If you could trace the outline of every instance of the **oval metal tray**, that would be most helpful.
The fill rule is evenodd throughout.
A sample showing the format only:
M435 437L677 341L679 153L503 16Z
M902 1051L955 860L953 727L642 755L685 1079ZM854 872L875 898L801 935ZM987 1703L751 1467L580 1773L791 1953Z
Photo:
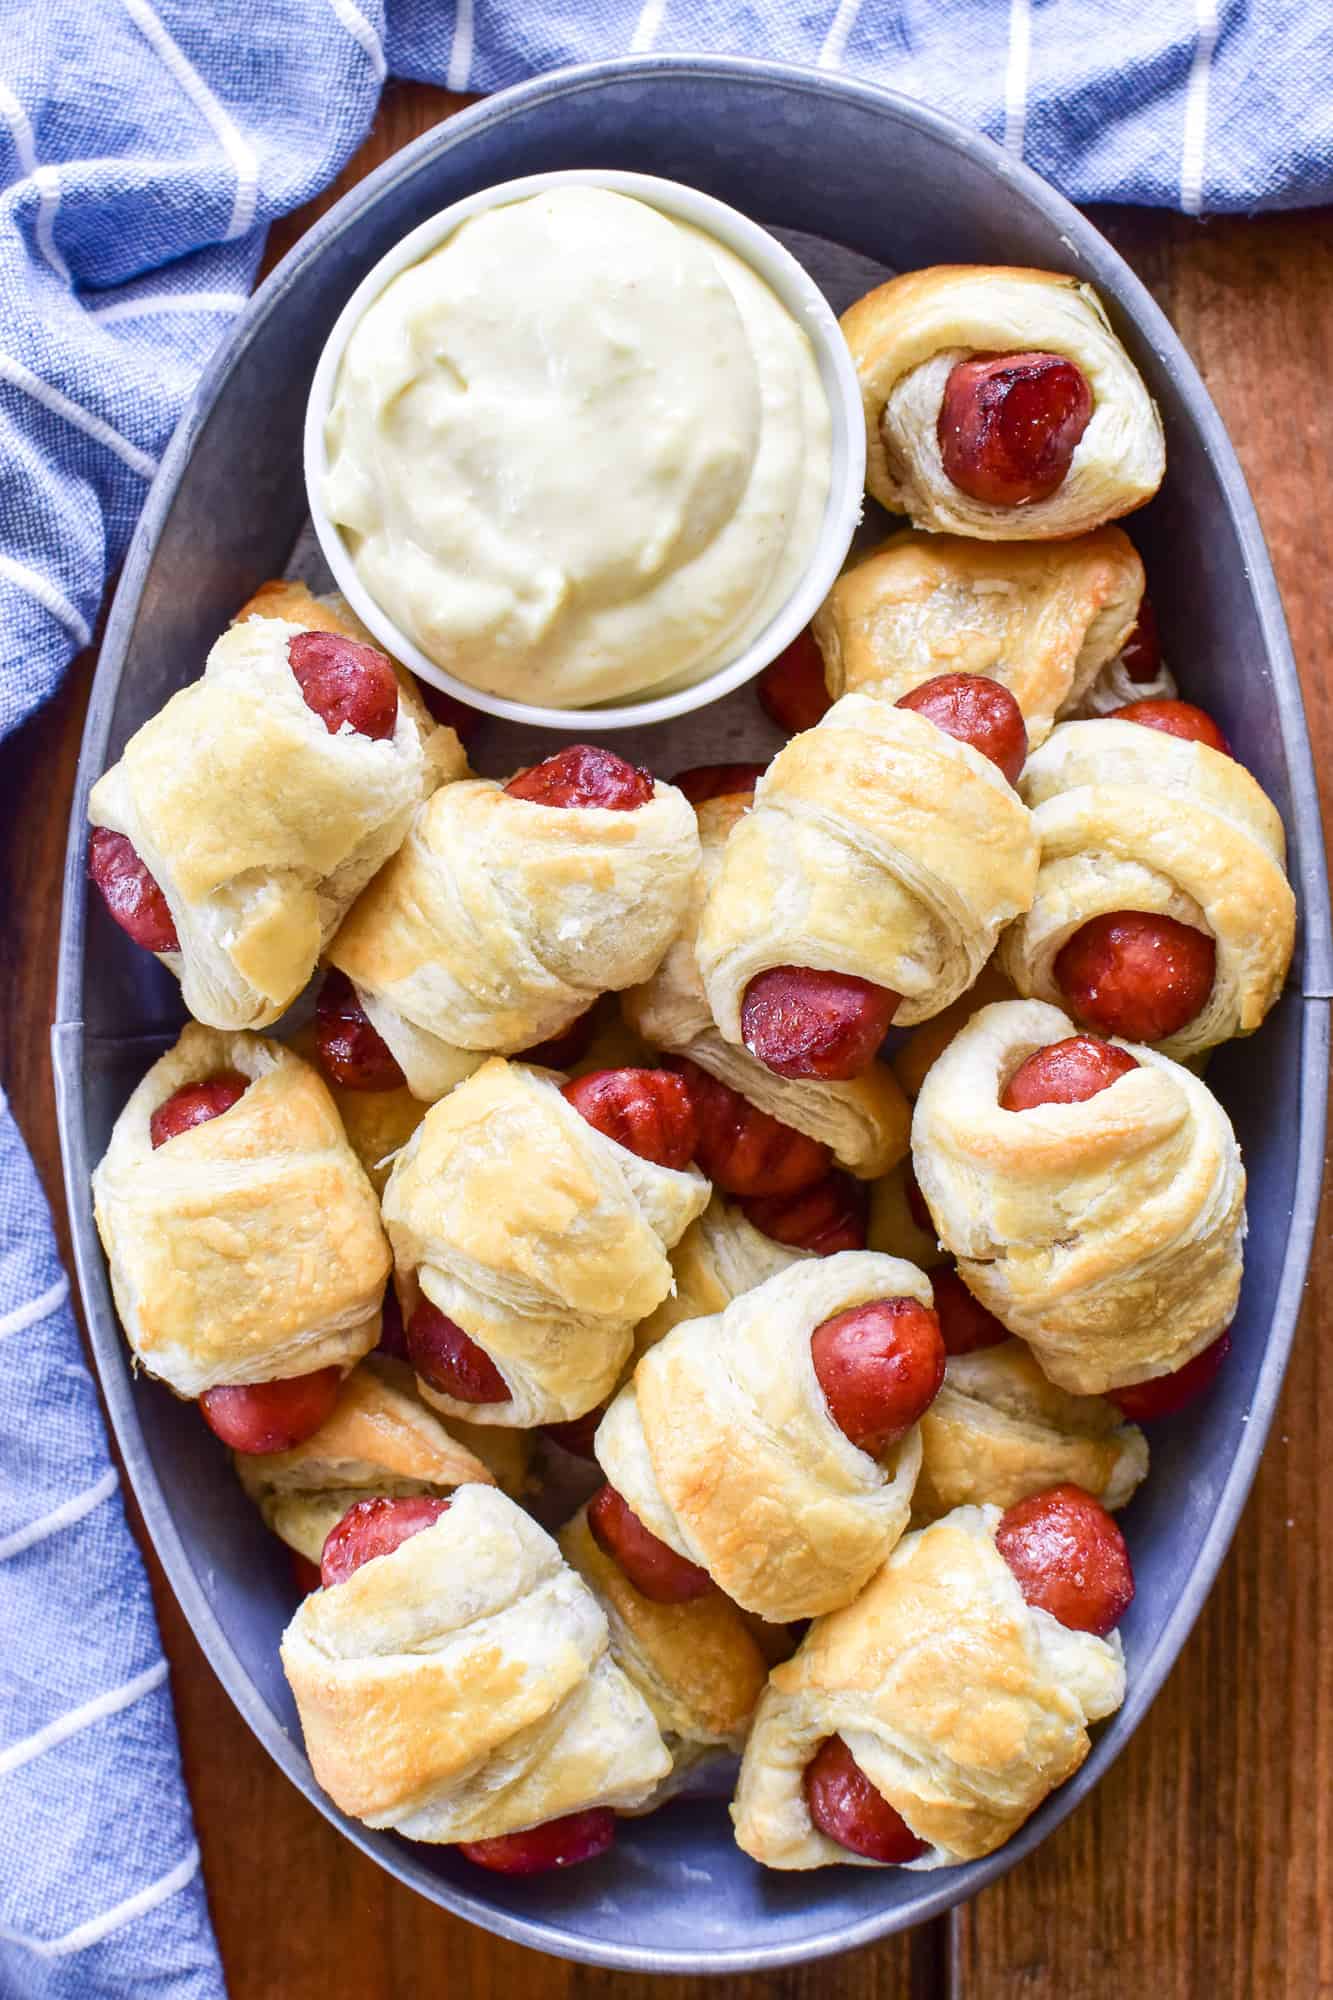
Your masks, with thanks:
M1315 1224L1328 1067L1329 915L1320 826L1300 693L1267 554L1235 456L1198 376L1161 312L1111 247L1073 208L987 141L892 93L817 73L747 60L631 58L555 75L481 103L396 155L313 227L261 288L212 363L155 481L116 595L88 714L67 856L54 1060L66 1181L84 1306L108 1405L149 1532L205 1652L250 1725L295 1784L387 1870L440 1904L508 1937L568 1957L625 1969L720 1973L774 1967L854 1947L948 1909L1020 1859L1090 1790L1132 1733L1181 1647L1222 1559L1254 1472L1285 1366ZM308 381L327 331L356 282L399 235L475 188L537 170L591 163L686 180L792 236L822 238L890 269L953 261L1024 263L1074 272L1095 284L1164 413L1170 470L1161 496L1128 523L1146 562L1170 660L1187 693L1206 701L1284 813L1303 922L1290 989L1258 1037L1222 1050L1210 1073L1240 1132L1251 1180L1248 1265L1230 1365L1206 1402L1155 1433L1153 1473L1125 1517L1140 1589L1124 1627L1131 1691L1080 1773L996 1856L931 1875L841 1867L793 1877L764 1874L734 1847L723 1805L685 1802L626 1826L611 1860L528 1883L484 1876L451 1854L371 1832L337 1814L314 1785L278 1657L277 1639L293 1607L284 1549L266 1533L196 1412L130 1369L92 1220L88 1177L128 1091L182 1017L176 984L85 898L86 792L136 727L200 669L208 646L255 585L284 569L305 515L299 439Z

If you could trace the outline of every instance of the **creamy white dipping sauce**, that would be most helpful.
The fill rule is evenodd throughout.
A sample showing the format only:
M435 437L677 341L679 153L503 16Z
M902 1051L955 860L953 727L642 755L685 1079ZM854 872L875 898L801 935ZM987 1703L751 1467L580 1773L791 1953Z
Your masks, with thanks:
M813 555L829 491L832 437L828 405L807 334L750 266L709 236L635 199L592 187L569 186L473 216L437 249L392 280L354 329L344 353L326 426L325 502L367 591L432 660L470 685L512 699L569 708L689 685L736 656L784 604Z

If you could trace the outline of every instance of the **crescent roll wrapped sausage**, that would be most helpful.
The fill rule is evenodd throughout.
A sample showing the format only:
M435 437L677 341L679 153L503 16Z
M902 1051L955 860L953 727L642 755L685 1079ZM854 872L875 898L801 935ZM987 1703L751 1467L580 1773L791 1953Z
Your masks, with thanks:
M145 870L166 911L156 955L180 978L186 1005L197 1018L220 1029L256 1028L272 1024L301 990L348 908L403 839L415 808L443 773L436 738L461 757L451 731L437 731L420 702L395 680L385 656L372 653L348 669L380 676L384 704L373 736L345 720L333 728L308 700L295 669L300 645L315 635L286 620L252 617L223 633L210 652L202 678L180 691L129 740L118 762L97 781L88 800L93 836L92 871L115 911L119 892L115 876L129 866Z
M318 1565L326 1536L356 1501L374 1496L443 1495L464 1484L495 1484L489 1468L448 1431L432 1411L368 1359L343 1380L333 1412L311 1437L288 1450L263 1454L235 1453L233 1462L241 1484L274 1534L310 1561Z
M714 1192L704 1212L688 1227L670 1254L675 1286L651 1315L634 1330L635 1353L642 1355L681 1322L719 1314L733 1299L801 1260L807 1253L787 1247L764 1234L750 1222L739 1208Z
M784 1125L828 1147L837 1162L858 1177L874 1179L906 1153L911 1112L890 1070L879 1062L851 1081L831 1082L779 1077L741 1045L725 1038L714 1021L695 954L700 915L719 878L729 836L751 807L751 793L741 792L706 800L697 810L702 859L682 926L650 980L625 994L621 1005L631 1026L653 1047L690 1060Z
M1074 1026L1059 1010L1039 1001L1014 1001L982 1009L931 1068L917 1101L912 1133L915 1173L941 1237L969 1290L1012 1331L1029 1343L1046 1375L1061 1388L1087 1396L1174 1372L1216 1340L1232 1319L1241 1282L1245 1176L1233 1130L1220 1104L1197 1077L1151 1048L1123 1044L1134 1065L1085 1101L1007 1111L999 1102L1007 1082L1030 1055L1070 1038Z
M677 1783L712 1753L741 1751L748 1723L767 1679L768 1663L742 1613L718 1590L684 1603L657 1603L640 1593L597 1542L587 1524L586 1509L581 1509L557 1536L561 1553L592 1590L608 1620L610 1654L650 1707L672 1758Z
M1041 865L1031 908L1014 923L1001 944L1001 965L1020 993L1063 1004L1060 954L1088 922L1115 914L1147 912L1212 940L1215 969L1202 1006L1181 1029L1153 1040L1162 1052L1183 1060L1257 1027L1279 997L1294 947L1295 901L1284 871L1285 839L1280 814L1244 766L1219 750L1129 722L1108 718L1063 724L1028 762L1021 783L1041 845Z
M477 1052L518 1053L563 1032L603 992L632 985L650 975L681 924L699 858L698 836L690 803L673 786L656 782L647 801L633 810L543 804L510 794L494 781L477 779L440 790L420 809L400 850L358 902L334 940L329 959L351 979L363 1009L419 1097L434 1100L476 1066Z
M1070 1629L1027 1601L996 1544L999 1508L962 1507L903 1540L856 1601L814 1624L794 1658L774 1669L756 1713L732 1809L737 1842L753 1858L774 1869L810 1869L834 1863L878 1865L820 1831L812 1818L802 1779L821 1744L838 1735L877 1792L924 1847L908 1865L924 1870L978 1858L1003 1845L1053 1790L1075 1773L1090 1750L1089 1725L1110 1716L1124 1700L1125 1679L1121 1638Z
M769 968L792 965L853 975L902 996L892 1020L908 1027L948 1007L978 976L1002 927L1029 906L1036 878L1037 843L1025 808L994 762L921 715L863 694L848 694L778 754L756 787L754 806L733 828L699 923L697 959L713 1017L728 1044L742 1043L741 1012L747 985Z
M584 1582L563 1562L555 1542L512 1501L488 1486L464 1485L438 1520L340 1582L306 1597L283 1636L281 1651L315 1777L337 1806L367 1824L426 1842L482 1841L590 1807L630 1808L643 1802L672 1767L649 1707L614 1662L609 1651L607 1620Z
M907 514L915 527L989 540L1064 539L1085 533L1144 504L1161 485L1165 464L1161 418L1092 288L1067 275L1021 268L957 265L920 269L887 282L851 306L840 321L860 378L867 433L867 488L890 512ZM1054 394L1058 450L1031 466L1014 456L985 364L1023 363L1014 427L1020 447ZM964 454L974 456L980 444L1020 486L1011 497L1004 479L961 487L949 455L951 439L960 435ZM1024 470L1036 472L1029 489L1020 484Z
M834 1420L815 1370L810 1337L837 1314L877 1299L908 1298L930 1307L931 1287L921 1272L903 1261L862 1251L802 1260L731 1301L720 1314L679 1324L641 1359L630 1382L614 1398L596 1433L595 1452L608 1481L646 1528L678 1555L699 1566L740 1606L776 1623L806 1617L848 1601L879 1566L906 1526L922 1448L917 1425L878 1458L854 1445Z
M315 1072L289 1049L261 1037L225 1034L192 1022L136 1088L116 1121L108 1148L93 1176L95 1212L122 1326L140 1363L185 1398L220 1385L261 1383L357 1362L379 1339L381 1301L390 1261L374 1192L349 1147L328 1092ZM223 1113L154 1145L153 1117L182 1088L226 1074L244 1091Z
M1032 748L1046 739L1058 711L1082 698L1131 632L1144 586L1143 564L1123 531L1107 526L1065 543L988 543L903 529L841 574L813 622L831 697L861 691L895 701L938 674L963 672L984 675L1009 689L1021 708Z
M923 1525L961 1505L990 1503L1003 1508L1052 1486L1070 1482L1092 1494L1110 1512L1126 1505L1148 1472L1148 1444L1143 1432L1104 1397L1070 1394L1048 1381L1024 1342L1013 1340L950 1357L943 1387L921 1420L923 1463L913 1498L913 1525Z
M696 1170L663 1167L639 1157L588 1124L547 1073L494 1058L431 1110L395 1162L382 1204L406 1322L423 1296L488 1355L508 1392L506 1400L469 1405L422 1382L424 1398L443 1412L484 1424L525 1427L577 1417L608 1395L632 1349L633 1327L661 1302L674 1282L668 1253L708 1201L709 1185Z

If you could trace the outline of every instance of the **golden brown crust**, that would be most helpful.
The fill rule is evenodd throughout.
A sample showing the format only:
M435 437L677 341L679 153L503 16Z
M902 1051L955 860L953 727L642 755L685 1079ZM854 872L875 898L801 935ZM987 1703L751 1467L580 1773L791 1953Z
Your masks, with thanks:
M1010 1112L998 1104L1005 1083L1028 1055L1075 1032L1059 1009L1029 999L984 1008L954 1039L928 1075L917 1101L912 1136L916 1174L945 1247L956 1256L965 1283L1006 1326L1029 1343L1050 1380L1075 1394L1094 1394L1175 1371L1219 1336L1233 1315L1241 1279L1245 1175L1230 1122L1206 1086L1178 1064L1146 1047L1124 1044L1138 1065L1088 1101Z
M410 1838L441 1843L489 1838L588 1807L640 1805L671 1767L649 1708L608 1656L606 1620L586 1586L562 1561L552 1539L493 1487L460 1487L441 1519L337 1585L306 1597L282 1638L282 1657L317 1780L340 1808L377 1827L394 1827Z
M173 1049L155 1063L119 1114L106 1154L93 1175L95 1210L122 1325L140 1362L182 1396L196 1396L218 1384L258 1382L356 1362L378 1340L381 1296L391 1263L374 1194L349 1147L332 1101L316 1073L289 1050L262 1037L224 1034L190 1022ZM227 1070L240 1071L250 1085L232 1109L153 1150L150 1115L182 1086Z
M810 1335L825 1319L870 1299L906 1296L930 1303L930 1284L914 1266L866 1252L842 1252L826 1258L804 1258L731 1302L719 1315L680 1324L640 1360L631 1382L616 1395L598 1429L594 1449L607 1478L647 1527L680 1554L701 1565L738 1605L774 1622L806 1617L850 1600L905 1528L921 1448L915 1427L878 1461L852 1444L832 1419L811 1358Z
M234 615L233 626L253 616L281 619L307 630L316 630L341 635L384 652L381 642L368 630L340 593L332 592L317 598L303 581L286 578L266 580ZM405 701L425 744L432 779L426 790L469 774L466 754L454 728L431 717L414 676L401 662L386 653L399 682L401 699Z
M807 1254L780 1244L754 1227L737 1207L715 1192L705 1210L688 1228L670 1253L675 1288L634 1331L635 1359L657 1344L671 1329L685 1321L719 1314L734 1298L799 1261Z
M1143 565L1124 532L1110 525L1068 542L985 543L963 537L901 530L842 573L813 622L831 697L862 690L895 702L929 679L948 672L985 675L1009 689L1024 714L1031 749L1045 740L1059 711L1081 699L1133 629L1144 585Z
M334 735L308 706L290 668L287 649L301 628L281 620L251 618L224 633L209 653L202 677L179 691L129 740L119 761L98 780L89 798L89 819L126 835L163 890L179 935L179 950L158 955L181 980L185 1002L196 1018L227 1030L266 1026L276 1020L306 984L317 958L357 895L405 836L415 806L437 780L427 731L402 699L392 737L376 741L345 728Z
M361 897L333 942L329 957L352 981L372 1021L402 1067L415 1094L431 1100L461 1079L484 1052L518 1053L564 1031L602 992L630 985L651 973L680 925L698 863L698 839L691 805L674 787L658 783L652 800L631 813L592 808L552 809L509 795L493 780L474 780L440 789L421 809L400 849Z
M756 789L754 809L736 824L727 841L719 875L703 909L697 940L698 964L715 1022L726 1041L741 1044L741 1003L750 980L771 967L792 964L853 974L903 995L894 1024L909 1027L943 1010L977 978L1004 924L1028 907L1036 878L1037 846L1025 807L993 763L922 716L865 695L850 694L835 704L816 727L795 737L776 757Z
M1278 811L1243 765L1220 751L1129 722L1107 718L1063 724L1027 764L1020 784L1041 843L1041 864L1032 907L1008 931L1001 948L1001 966L1021 993L1062 1004L1053 965L1064 944L1083 924L1100 915L1126 909L1166 915L1214 937L1217 970L1209 999L1196 1017L1160 1044L1161 1052L1186 1061L1225 1040L1257 1029L1280 995L1294 948L1295 900L1284 871L1286 838Z
M409 1388L401 1388L369 1358L346 1376L331 1415L309 1439L287 1451L265 1454L233 1454L238 1479L272 1531L311 1561L318 1561L328 1531L356 1501L378 1495L444 1494L464 1483L494 1484L487 1467L455 1438Z
M609 1394L631 1349L633 1327L664 1299L673 1281L668 1252L708 1201L708 1185L694 1169L679 1172L639 1159L591 1127L563 1097L553 1074L494 1058L433 1107L395 1163L383 1201L405 1320L422 1292L491 1356L512 1393L509 1402L466 1406L432 1389L423 1391L433 1407L477 1422L522 1427L577 1417Z
M826 1737L840 1734L865 1774L932 1852L914 1866L931 1868L991 1853L1017 1830L1047 1795L1076 1771L1089 1751L1088 1724L1112 1714L1124 1697L1121 1641L1068 1630L1026 1604L993 1539L1000 1509L967 1507L904 1539L854 1603L815 1623L793 1660L774 1669L756 1714L731 1812L739 1845L770 1868L807 1869L836 1862L876 1867L817 1831L806 1808L801 1782L806 1764Z
M688 1058L788 1127L829 1146L838 1163L857 1176L873 1180L906 1153L911 1114L891 1072L878 1061L862 1076L847 1082L789 1080L777 1076L739 1044L725 1039L713 1020L695 952L701 913L721 874L728 837L748 809L753 795L747 792L706 800L697 811L702 859L682 926L651 979L625 993L621 1004L631 1025L652 1047Z
M1014 1340L949 1359L943 1388L922 1419L923 1463L913 1498L913 1526L924 1525L960 1505L991 1503L1003 1508L1054 1485L1071 1482L1087 1490L1112 1512L1126 1504L1148 1471L1148 1445L1139 1427L1125 1422L1115 1405L1102 1397L1070 1395L1049 1381L1024 1343Z
M627 1579L617 1563L600 1548L589 1530L583 1508L557 1536L563 1555L590 1586L609 1619L611 1655L649 1705L664 1736L688 1751L693 1745L741 1749L747 1724L767 1678L767 1664L741 1613L719 1590L680 1605L656 1603L643 1596Z
M873 290L844 313L840 322L860 378L866 427L868 491L891 512L909 514L914 527L993 540L1064 539L1082 534L1143 504L1159 487L1165 467L1161 420L1135 368L1112 331L1093 288L1065 275L1022 268L953 264L912 271ZM1093 412L1064 480L1051 496L1019 508L974 501L955 486L943 469L935 428L946 382L954 364L976 353L1009 353L1026 350L1062 353L1082 368L1093 394Z

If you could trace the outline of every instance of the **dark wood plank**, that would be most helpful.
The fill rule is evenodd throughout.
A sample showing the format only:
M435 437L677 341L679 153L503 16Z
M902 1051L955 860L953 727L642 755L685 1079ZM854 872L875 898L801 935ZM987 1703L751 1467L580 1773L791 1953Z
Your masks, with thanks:
M954 2000L1104 2000L1130 1982L1161 2000L1304 2000L1333 1991L1333 1902L1329 1899L1330 1801L1333 1796L1333 1492L1322 1472L1333 1452L1333 1383L1319 1337L1333 1300L1333 1249L1325 1229L1278 1418L1235 1543L1195 1633L1141 1730L1094 1797L1035 1856L953 1918ZM1325 390L1333 360L1333 218L1326 214L1195 223L1124 211L1095 216L1150 286L1195 358L1237 446L1274 556L1302 678L1327 816L1333 804L1333 695L1326 574L1333 515L1326 468L1333 457L1333 409Z

